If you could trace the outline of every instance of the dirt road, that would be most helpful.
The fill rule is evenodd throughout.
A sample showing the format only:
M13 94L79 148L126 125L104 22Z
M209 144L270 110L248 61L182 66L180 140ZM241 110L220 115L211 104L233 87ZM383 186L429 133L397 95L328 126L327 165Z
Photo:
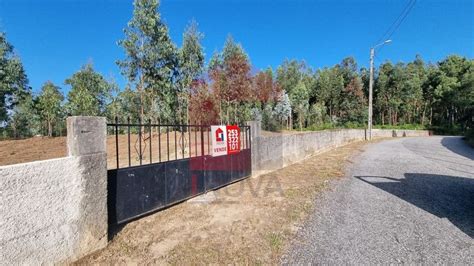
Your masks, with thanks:
M459 137L431 137L388 140L371 146L358 157L345 178L333 184L334 190L315 202L320 208L314 210L306 224L298 233L291 247L281 262L292 264L370 264L447 264L474 265L474 150L467 146Z

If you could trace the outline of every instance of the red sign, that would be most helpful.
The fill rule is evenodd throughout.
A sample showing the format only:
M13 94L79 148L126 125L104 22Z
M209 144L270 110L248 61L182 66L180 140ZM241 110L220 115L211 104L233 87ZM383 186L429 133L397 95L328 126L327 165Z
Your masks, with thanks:
M237 126L228 126L226 127L227 135L227 154L232 154L240 152L240 128Z

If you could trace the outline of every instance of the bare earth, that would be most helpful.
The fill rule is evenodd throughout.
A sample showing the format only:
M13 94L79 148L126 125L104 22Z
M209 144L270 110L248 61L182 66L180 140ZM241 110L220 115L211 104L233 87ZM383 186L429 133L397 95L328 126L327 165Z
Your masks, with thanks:
M57 137L53 138L43 137L34 137L22 140L8 140L0 141L0 165L6 165L29 162L39 160L43 160L62 157L66 156L67 150L66 137Z
M344 175L344 166L349 162L351 157L361 151L365 143L358 142L310 158L304 161L266 175L233 184L203 197L215 196L217 199L211 202L203 203L189 201L129 223L120 229L106 248L77 262L79 264L104 263L110 264L123 263L143 264L141 263L202 264L216 263L223 264L261 264L278 263L280 256L310 211L315 207L313 198L328 186L329 180L336 179Z
M185 132L169 131L168 133L164 132L160 135L156 132L150 136L148 133L144 134L141 146L143 164L153 163L184 158L206 155L210 154L210 145L208 136L206 131L203 136L203 147L201 144L201 135L200 131ZM56 137L52 138L44 137L35 137L22 140L10 140L0 141L0 165L8 165L64 157L67 155L67 142L66 137ZM118 135L119 167L135 166L140 164L139 155L140 147L138 134L130 134L130 156L129 154L128 135ZM109 169L113 169L117 167L116 142L115 135L107 136L107 165ZM241 132L241 147L245 149L247 144L245 134Z

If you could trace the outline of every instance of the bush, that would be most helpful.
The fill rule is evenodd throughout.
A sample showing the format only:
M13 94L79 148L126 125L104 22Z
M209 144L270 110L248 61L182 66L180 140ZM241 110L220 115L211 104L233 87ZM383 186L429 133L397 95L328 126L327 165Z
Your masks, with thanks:
M426 126L418 124L403 124L399 125L374 125L373 128L380 129L397 129L414 130L425 130L427 129Z
M431 129L435 134L440 135L464 135L465 131L464 133L462 129L459 125L456 125L452 126L434 126L430 127L430 131Z
M465 135L465 139L467 143L473 147L474 147L474 128L470 128L472 129L467 130Z

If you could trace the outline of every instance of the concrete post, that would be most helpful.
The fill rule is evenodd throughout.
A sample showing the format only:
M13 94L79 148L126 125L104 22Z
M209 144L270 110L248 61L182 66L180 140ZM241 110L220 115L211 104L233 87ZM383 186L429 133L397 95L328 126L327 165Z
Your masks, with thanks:
M106 121L105 117L97 117L76 116L67 118L67 133L68 155L71 156L79 156L100 153L106 153Z
M74 260L103 248L107 245L108 220L107 209L107 182L106 121L106 117L94 117L76 116L67 118L67 133L68 155L77 158L81 170L83 195L79 211L79 219L77 223L79 236L77 248Z
M247 121L246 124L251 127L251 139L252 141L260 137L261 133L261 121Z

